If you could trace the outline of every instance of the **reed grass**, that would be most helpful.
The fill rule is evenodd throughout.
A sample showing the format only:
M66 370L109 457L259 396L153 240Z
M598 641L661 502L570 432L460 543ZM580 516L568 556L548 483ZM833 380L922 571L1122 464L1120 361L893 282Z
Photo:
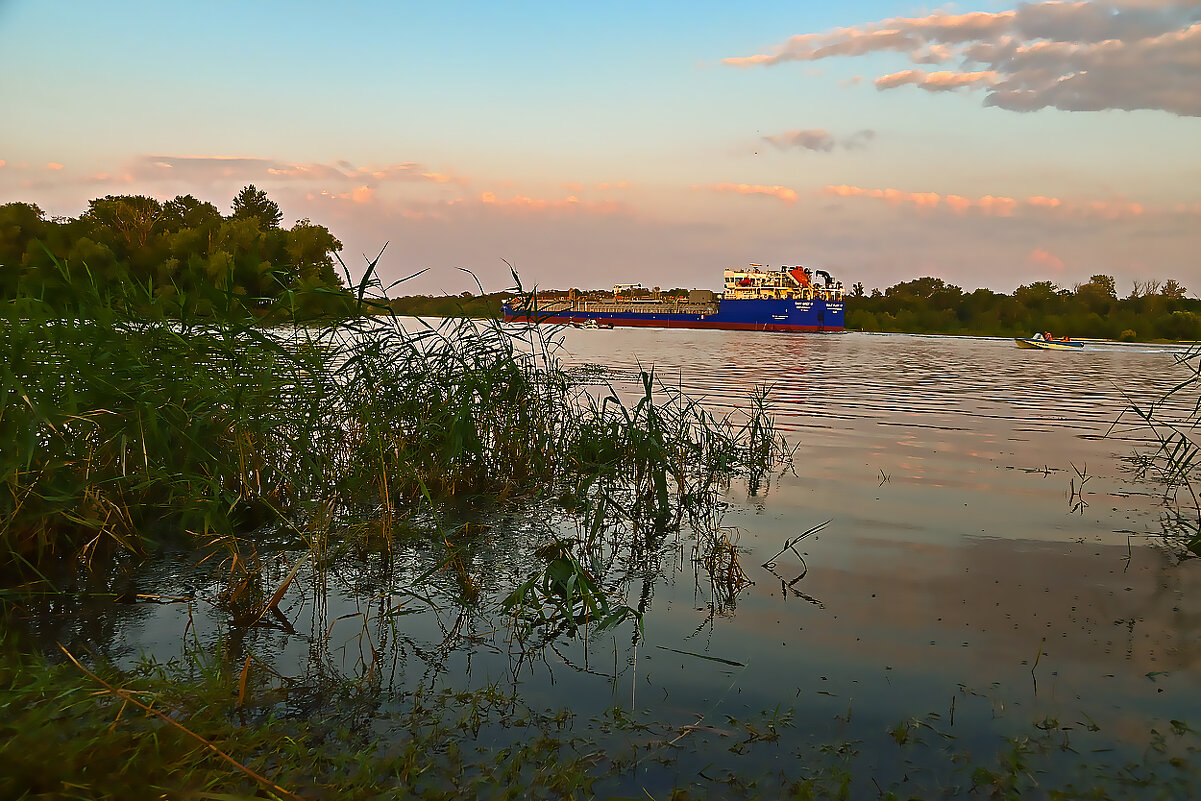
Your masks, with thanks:
M418 519L437 532L437 508L452 499L558 498L584 533L579 551L546 559L519 606L525 614L564 596L553 589L560 566L577 578L565 610L584 602L586 624L639 617L606 596L683 525L715 533L719 492L738 471L760 475L788 455L774 429L762 395L752 398L745 419L718 418L647 372L641 375L641 395L625 403L611 387L601 395L560 367L549 333L537 326L514 329L493 321L447 320L436 323L397 319L375 298L373 262L354 290L355 313L334 319L302 320L290 295L269 303L210 289L201 297L176 292L166 304L133 282L105 286L61 263L62 286L53 303L26 294L0 306L0 347L12 356L0 365L0 439L8 443L0 460L0 564L10 588L102 554L124 552L138 559L167 544L206 548L225 585L217 598L238 625L251 625L275 610L293 577L267 574L268 553L300 545L318 572L346 554L393 548ZM468 599L479 590L453 554L443 567L458 571ZM621 556L617 579L605 574Z
M1165 420L1154 404L1141 405L1132 401L1123 413L1136 419L1138 425L1148 433L1152 448L1135 455L1135 459L1140 477L1150 477L1158 481L1163 488L1164 513L1161 522L1162 542L1180 558L1201 557L1201 497L1198 493L1198 483L1201 479L1201 443L1196 434L1201 421L1201 398L1193 403L1192 411L1181 420ZM1194 348L1176 357L1176 366L1186 371L1186 376L1170 389L1160 403L1178 395L1194 396L1201 387L1201 348ZM1120 422L1120 417L1110 429L1116 428ZM1081 489L1086 479L1081 475ZM1076 493L1081 505L1084 500Z

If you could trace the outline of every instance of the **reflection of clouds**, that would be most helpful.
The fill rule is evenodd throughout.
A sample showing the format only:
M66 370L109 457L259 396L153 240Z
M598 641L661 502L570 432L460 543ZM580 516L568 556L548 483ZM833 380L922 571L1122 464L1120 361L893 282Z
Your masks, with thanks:
M1182 570L1155 548L1137 547L1126 571L1126 547L990 539L943 547L900 541L853 542L854 559L850 565L830 567L819 544L809 548L809 572L800 587L825 603L824 610L786 596L774 578L759 570L754 594L740 603L736 626L723 640L723 653L737 653L760 672L746 679L751 686L779 685L809 692L824 688L845 696L874 697L880 708L906 715L922 704L945 703L961 684L1016 708L1014 714L1036 718L1044 705L1064 704L1106 721L1112 733L1135 740L1147 736L1146 713L1191 719L1201 714L1201 640L1196 633L1201 614L1201 572ZM815 682L818 673L836 680L827 686ZM1152 681L1146 673L1164 671Z

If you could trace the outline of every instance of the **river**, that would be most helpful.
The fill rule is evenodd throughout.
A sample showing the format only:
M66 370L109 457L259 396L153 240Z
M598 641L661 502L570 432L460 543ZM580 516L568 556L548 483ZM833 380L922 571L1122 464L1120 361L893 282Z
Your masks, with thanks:
M649 655L636 691L674 704L680 714L745 715L788 699L806 712L810 726L823 727L839 713L852 715L851 733L882 731L908 716L936 714L944 730L969 739L972 726L1051 719L1080 730L1090 719L1118 741L1144 743L1152 726L1173 719L1201 722L1201 559L1180 563L1162 547L1162 486L1138 478L1134 455L1149 452L1148 432L1130 408L1159 404L1157 418L1184 420L1198 399L1195 392L1162 399L1188 372L1171 349L1098 343L1076 353L1020 350L1009 339L867 334L781 336L738 332L609 330L569 330L563 335L567 361L626 371L653 366L660 379L720 409L736 411L753 385L768 385L777 424L796 447L793 467L753 497L735 494L724 522L736 531L752 585L714 622L688 585L657 601L647 625L648 643L742 661L740 669L660 650ZM763 566L790 538L828 519L829 525L780 557L773 570Z
M709 786L722 777L770 772L795 779L814 748L829 760L859 758L872 775L901 788L911 775L943 787L934 756L951 754L977 762L996 753L996 742L1042 733L1078 753L1113 753L1113 765L1138 758L1175 719L1201 725L1201 560L1181 560L1163 544L1163 486L1138 474L1136 457L1152 445L1130 406L1155 407L1162 420L1185 421L1197 400L1195 390L1162 400L1190 371L1176 363L1178 349L1097 343L1077 352L1024 351L1005 339L869 334L803 335L681 330L564 330L556 334L564 366L587 369L598 390L638 395L640 370L737 420L755 386L766 386L777 426L794 449L791 467L754 488L735 480L728 489L722 530L737 546L748 583L725 593L690 562L686 535L666 544L654 571L628 583L629 601L646 609L641 636L629 621L585 644L576 641L517 658L493 621L456 607L447 588L423 589L432 603L399 606L398 593L432 558L421 551L371 565L341 565L282 607L296 629L235 632L203 597L217 586L190 552L169 553L143 570L139 582L192 598L195 602L127 605L76 632L121 662L147 654L167 660L189 647L269 658L277 672L299 678L326 671L378 682L380 710L397 709L418 690L505 685L533 709L572 708L575 734L603 743L633 743L637 754L625 779L601 786L622 794L665 797L673 786ZM471 565L484 592L503 592L526 574L528 552L515 545L540 530L519 514L502 513L471 551ZM614 708L651 726L650 733L613 724ZM926 744L918 755L896 749L910 734ZM787 549L789 540L824 523L824 527ZM861 780L854 795L877 797Z

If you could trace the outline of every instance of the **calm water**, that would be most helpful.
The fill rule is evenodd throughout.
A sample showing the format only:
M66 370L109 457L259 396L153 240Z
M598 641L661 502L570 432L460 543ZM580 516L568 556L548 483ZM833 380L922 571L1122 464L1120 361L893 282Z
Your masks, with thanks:
M573 707L581 734L614 705L657 724L641 746L658 757L639 764L619 790L637 795L695 781L699 771L779 770L787 775L802 746L841 737L881 751L868 764L894 781L909 768L884 754L888 731L904 720L931 719L960 749L990 749L988 736L1018 733L1051 716L1075 738L1091 725L1102 747L1138 752L1152 728L1175 718L1201 725L1201 559L1178 564L1159 545L1161 489L1138 479L1130 456L1145 445L1145 431L1119 421L1128 404L1157 402L1185 374L1164 348L1109 346L1064 353L1018 350L1010 340L856 334L813 336L722 332L570 329L562 333L562 357L569 366L594 366L619 393L640 391L636 371L653 367L658 377L721 412L739 415L753 386L768 385L776 422L796 448L793 468L751 495L735 482L723 522L752 584L733 597L723 596L692 563L686 534L665 544L658 571L630 582L628 602L646 605L645 635L638 643L629 624L588 644L567 643L528 659L515 658L492 618L459 607L449 578L431 592L432 608L403 593L437 553L409 553L392 563L335 567L326 585L301 587L286 609L295 629L233 632L205 598L218 586L190 553L163 559L134 580L147 586L174 585L191 603L129 605L66 634L129 660L144 652L167 659L189 646L270 657L279 673L300 678L322 673L372 677L384 711L417 688L507 686L536 708ZM501 514L492 532L471 546L469 569L486 591L504 592L529 570L529 542L545 528L527 516ZM731 753L736 721L787 710L791 725L780 741L749 756ZM797 533L828 520L828 525L769 567L761 566ZM1180 420L1194 400L1182 397L1161 414ZM661 744L695 724L680 745Z
M634 692L677 703L678 714L742 714L787 700L798 702L815 725L851 708L854 733L881 730L909 716L937 711L964 738L973 724L1026 723L1050 715L1072 725L1088 716L1115 738L1145 739L1149 720L1201 720L1201 559L1178 565L1156 546L1162 508L1157 487L1136 480L1130 456L1147 443L1126 406L1156 402L1184 374L1171 353L1148 347L1097 346L1077 353L1018 350L1011 340L891 335L779 336L722 332L568 331L563 337L569 360L625 371L653 365L661 378L722 409L738 409L751 385L769 385L777 422L796 446L795 469L755 497L739 496L725 521L737 531L748 573L755 582L719 620L706 622L708 607L686 580L658 598L648 625L648 643L744 661L738 669L661 651L647 653ZM771 571L760 566L791 537L827 519L830 526L800 544L806 565L790 553ZM1170 420L1185 416L1197 398L1183 396L1160 413ZM807 567L808 572L792 592L785 584Z

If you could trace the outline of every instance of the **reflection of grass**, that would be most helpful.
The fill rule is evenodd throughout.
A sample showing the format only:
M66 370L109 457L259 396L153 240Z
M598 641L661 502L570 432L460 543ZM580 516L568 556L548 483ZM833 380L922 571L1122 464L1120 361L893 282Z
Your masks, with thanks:
M95 672L108 688L71 666L15 656L8 641L0 658L0 691L5 715L0 720L0 796L35 798L241 797L374 799L651 797L656 798L1030 798L1093 799L1188 798L1201 777L1201 736L1179 720L1150 731L1143 752L1117 757L1100 727L1044 718L1015 733L957 739L949 722L934 714L910 719L857 739L847 739L850 714L823 722L784 707L723 719L718 725L646 723L644 715L616 707L591 720L580 720L567 709L534 712L509 693L492 684L472 691L422 690L398 703L383 703L371 682L347 685L314 708L309 698L266 673L198 654L166 665L147 663L125 674L101 666Z
M1141 406L1131 401L1128 409L1148 431L1156 448L1138 457L1141 474L1153 476L1163 484L1166 508L1162 531L1165 541L1182 556L1201 556L1201 500L1196 489L1201 452L1197 438L1198 426L1201 422L1201 400L1194 404L1192 412L1178 423L1163 420L1154 405ZM1196 393L1201 387L1201 349L1195 348L1177 358L1176 363L1188 369L1190 374L1169 391L1163 400L1182 393Z

